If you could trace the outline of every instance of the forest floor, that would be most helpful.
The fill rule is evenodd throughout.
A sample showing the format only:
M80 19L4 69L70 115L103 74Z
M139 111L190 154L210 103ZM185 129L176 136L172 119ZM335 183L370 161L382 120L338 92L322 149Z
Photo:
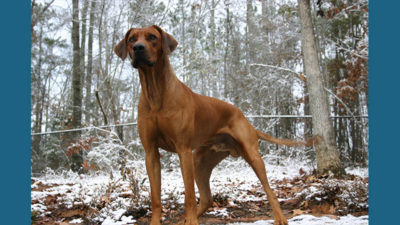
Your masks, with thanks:
M131 176L126 177L116 172L109 175L92 173L79 175L71 172L66 172L59 174L49 171L44 176L31 178L31 198L32 224L96 224L111 225L134 224L148 224L151 217L151 213L148 189L149 185L145 175L143 162L138 163L137 170L130 172ZM271 187L276 193L282 209L290 224L368 224L368 168L345 169L349 174L346 178L338 179L328 176L322 177L317 177L312 174L312 169L301 163L288 161L277 165L266 164ZM213 207L200 217L200 224L273 224L272 212L260 183L252 170L243 161L235 160L227 160L216 168L211 177L211 186L214 201ZM176 224L184 219L184 189L179 167L174 167L162 170L162 178L163 224Z

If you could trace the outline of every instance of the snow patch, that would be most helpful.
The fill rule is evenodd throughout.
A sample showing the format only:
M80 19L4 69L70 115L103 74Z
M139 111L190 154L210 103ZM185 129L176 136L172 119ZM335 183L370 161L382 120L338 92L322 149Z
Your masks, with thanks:
M31 192L31 199L36 203L31 205L31 210L39 213L43 216L47 213L51 213L51 209L46 207L45 200L46 196L56 196L58 203L64 204L68 209L78 205L86 205L92 207L104 201L105 206L91 220L99 224L108 225L131 224L135 222L132 216L128 216L128 209L132 207L142 207L149 209L148 201L149 197L149 183L146 172L134 172L135 179L139 181L140 185L138 202L134 204L129 196L132 192L129 180L122 179L121 174L116 172L111 175L107 174L77 174L69 171L57 174L49 170L44 177L34 178L35 182L31 186L32 190L41 187L49 187L43 190ZM229 205L234 205L241 202L258 201L267 201L262 186L251 167L242 159L230 159L222 162L214 169L210 181L212 193L227 199ZM163 165L162 174L162 203L171 205L171 210L184 203L184 186L180 169L177 165ZM280 180L294 178L299 175L300 169L306 173L312 171L312 165L294 160L281 160L279 165L270 162L270 156L264 158L267 172L272 188L281 187ZM331 218L301 217L292 218L291 224L333 224L332 220L337 224L366 224L367 219L346 216L337 221ZM319 184L315 184L296 194L307 199L314 198L319 201L323 195ZM206 213L220 217L230 217L227 208L216 208ZM350 174L358 175L362 177L368 177L368 169L353 168L345 170ZM349 199L348 204L356 203L358 196L350 190L341 193L343 198ZM140 168L144 168L144 160L131 165L135 171L140 171ZM340 185L336 179L331 181L327 180L323 185ZM353 182L356 187L362 187L359 178L347 182ZM272 224L272 221L261 221L249 224ZM113 186L111 193L107 196L109 186ZM287 182L288 187L294 186ZM198 189L195 196L199 197Z
M213 215L220 217L225 218L229 217L229 213L226 208L215 208L211 211L206 212L206 214Z
M369 172L368 168L362 168L356 167L358 168L347 168L345 169L346 173L352 175L359 176L363 178L365 178L369 177Z
M335 218L331 217L324 216L322 217L317 217L310 215L301 215L299 216L293 217L292 219L288 220L289 224L294 225L328 225L332 224L337 225L367 225L368 223L368 218L367 214L366 216L355 217L351 215L344 216ZM272 220L264 220L260 221L257 221L253 223L230 223L233 225L272 225L274 221Z
M68 222L71 224L80 224L84 222L81 218L77 218L79 219L74 219Z

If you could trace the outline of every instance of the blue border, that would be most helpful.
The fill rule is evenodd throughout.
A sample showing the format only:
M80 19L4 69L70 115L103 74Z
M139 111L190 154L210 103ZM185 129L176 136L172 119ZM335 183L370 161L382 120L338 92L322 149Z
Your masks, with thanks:
M369 76L369 91L370 141L369 145L370 149L370 196L369 200L370 212L370 224L395 224L396 218L400 209L399 205L400 199L398 191L400 156L400 148L397 141L400 139L399 134L399 110L400 70L399 43L400 39L399 30L400 1L386 1L370 0L370 39Z
M2 48L1 61L1 111L1 159L0 168L1 174L1 183L0 187L1 199L0 209L1 215L1 224L30 224L30 40L30 1L2 1L0 17L1 25L1 41L0 41Z

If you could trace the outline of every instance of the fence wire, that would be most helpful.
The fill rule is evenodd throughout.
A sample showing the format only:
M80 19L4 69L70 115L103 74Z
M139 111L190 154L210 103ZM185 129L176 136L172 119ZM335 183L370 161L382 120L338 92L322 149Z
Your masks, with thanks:
M46 168L62 171L67 170L71 167L71 158L69 154L72 146L80 146L85 147L85 141L94 141L87 145L87 149L83 148L82 153L83 159L89 159L89 152L104 150L100 155L112 154L118 149L124 149L133 154L143 155L144 151L140 142L139 135L136 128L138 122L132 122L128 123L100 126L92 126L73 129L59 130L37 133L31 133L31 165L32 173L39 174ZM343 116L331 116L336 135L337 147L341 157L349 165L356 165L356 163L364 162L368 163L368 115L350 116L345 115ZM256 128L279 138L301 140L312 136L311 115L246 115L246 117L252 125ZM260 142L259 147L262 155L277 156L281 158L298 158L306 160L315 159L315 151L311 148L299 148L280 146L266 142ZM167 162L171 155L165 153L163 160ZM67 142L70 136L74 136L74 141ZM110 157L106 157L110 162L113 161ZM279 160L275 163L279 164ZM72 133L75 132L76 136Z
M131 123L117 124L113 125L95 126L85 127L73 129L60 130L36 133L31 133L31 136L39 135L52 134L61 133L72 132L102 128L110 128L115 127L132 126L137 125L137 122L133 122ZM310 115L247 115L246 118L312 118L312 116ZM351 116L345 115L347 116L330 116L330 118L335 118L333 119L342 118L368 118L368 115Z

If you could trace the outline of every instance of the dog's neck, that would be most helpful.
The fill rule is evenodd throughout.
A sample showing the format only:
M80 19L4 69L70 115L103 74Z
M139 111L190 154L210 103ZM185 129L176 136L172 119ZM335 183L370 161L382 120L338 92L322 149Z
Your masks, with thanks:
M145 99L148 103L152 111L158 111L162 108L164 92L167 91L167 88L175 87L178 80L174 73L170 64L168 56L164 56L155 65L151 67L147 66L142 66L138 68L142 90Z

